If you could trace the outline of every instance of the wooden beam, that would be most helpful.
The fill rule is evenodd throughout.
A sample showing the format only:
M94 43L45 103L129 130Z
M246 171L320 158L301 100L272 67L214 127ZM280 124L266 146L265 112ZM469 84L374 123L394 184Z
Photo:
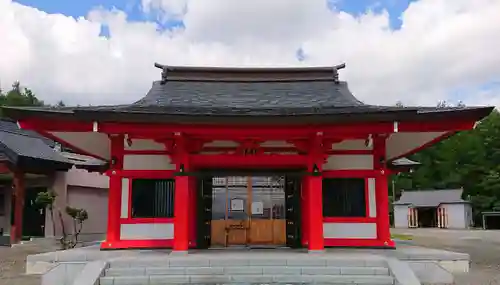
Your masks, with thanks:
M410 132L423 132L456 131L472 129L476 121L470 119L454 120L441 119L434 121L410 122L366 122L342 124L316 125L292 125L288 126L278 125L209 125L199 124L195 125L173 124L120 123L106 122L96 123L97 131L112 134L129 134L135 136L160 135L166 138L179 131L188 135L197 135L213 137L221 136L246 138L251 137L256 139L273 137L290 138L304 138L319 132L323 132L325 138L331 136L342 137L350 135L377 133ZM24 129L29 129L39 131L94 132L94 122L60 121L36 118L30 118L19 121L20 126Z
M8 166L7 163L3 162L1 162L0 165L0 174L7 174L11 173L11 171Z
M373 150L359 149L348 149L346 150L338 149L324 151L325 154L332 155L369 155L373 153ZM261 153L275 153L277 154L285 152L287 153L291 152L302 153L307 153L304 151L302 151L295 147L266 147L260 146L255 148ZM167 150L124 150L124 155L170 155L174 152ZM228 147L206 146L194 152L198 154L202 152L223 152L227 154L232 153L238 153L238 147Z
M193 167L200 168L229 168L233 167L240 168L265 167L278 168L305 168L308 161L308 155L293 155L265 154L249 155L227 154L208 155L208 154L201 155L197 154L188 156Z
M22 238L23 231L23 215L25 204L25 176L23 172L16 170L14 173L13 185L14 189L12 197L15 202L11 204L14 206L13 213L14 214L13 221L10 232L11 244L16 244L20 242Z

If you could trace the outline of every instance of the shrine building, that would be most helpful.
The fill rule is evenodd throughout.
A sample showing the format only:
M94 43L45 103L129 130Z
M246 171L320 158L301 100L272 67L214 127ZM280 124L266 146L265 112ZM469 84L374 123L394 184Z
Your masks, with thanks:
M3 107L4 114L17 121L22 128L36 131L78 152L109 162L109 200L107 222L107 236L101 247L105 249L140 248L171 248L175 251L186 251L191 248L234 247L302 247L312 251L320 251L327 247L371 247L394 248L395 244L390 235L388 177L397 170L396 161L434 144L460 131L472 129L476 123L492 111L492 107L407 107L368 105L361 102L349 91L347 83L340 80L338 71L346 66L294 68L244 68L180 67L157 65L162 71L160 80L154 81L148 93L134 103L126 105L62 108ZM385 96L374 89L373 97Z

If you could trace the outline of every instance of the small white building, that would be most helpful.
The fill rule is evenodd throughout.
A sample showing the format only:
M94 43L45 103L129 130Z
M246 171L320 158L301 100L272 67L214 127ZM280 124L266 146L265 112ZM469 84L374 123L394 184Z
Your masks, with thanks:
M404 191L399 200L394 203L394 226L397 228L406 228L429 227L442 228L467 229L473 225L473 219L471 203L462 199L463 189L448 189L444 190L432 190Z

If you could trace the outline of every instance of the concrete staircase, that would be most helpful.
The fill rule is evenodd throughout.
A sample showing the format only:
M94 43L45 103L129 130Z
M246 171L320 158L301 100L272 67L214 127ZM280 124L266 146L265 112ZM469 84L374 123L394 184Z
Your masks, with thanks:
M353 284L388 285L396 283L394 278L385 259L367 255L356 257L339 255L327 257L323 255L305 254L292 258L278 254L262 256L256 255L245 257L245 254L230 256L225 255L220 257L216 255L206 256L194 254L182 257L168 257L153 259L149 258L142 260L135 259L110 261L108 268L100 279L100 285L120 285L173 284L226 284L243 283L264 284L275 283L298 284L311 283L334 284Z

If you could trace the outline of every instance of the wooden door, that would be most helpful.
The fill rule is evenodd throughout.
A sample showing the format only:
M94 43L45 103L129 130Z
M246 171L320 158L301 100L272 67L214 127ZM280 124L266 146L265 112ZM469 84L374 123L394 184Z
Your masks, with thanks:
M258 176L252 178L251 202L249 206L251 216L249 230L249 243L253 245L285 245L286 241L285 228L286 230L285 215L285 204L284 177L280 176Z
M211 247L222 247L240 245L247 245L247 231L249 227L249 221L247 212L248 194L248 178L244 176L230 176L226 177L213 177L213 195L212 197L213 211L211 226Z
M286 245L285 199L284 178L267 176L231 176L229 177L215 177L213 181L213 209L211 227L211 247L227 246L268 245Z
M231 176L227 178L226 196L228 201L227 206L227 217L225 225L226 237L226 246L242 246L248 244L249 214L249 205L251 198L249 194L251 190L251 179L247 176Z

